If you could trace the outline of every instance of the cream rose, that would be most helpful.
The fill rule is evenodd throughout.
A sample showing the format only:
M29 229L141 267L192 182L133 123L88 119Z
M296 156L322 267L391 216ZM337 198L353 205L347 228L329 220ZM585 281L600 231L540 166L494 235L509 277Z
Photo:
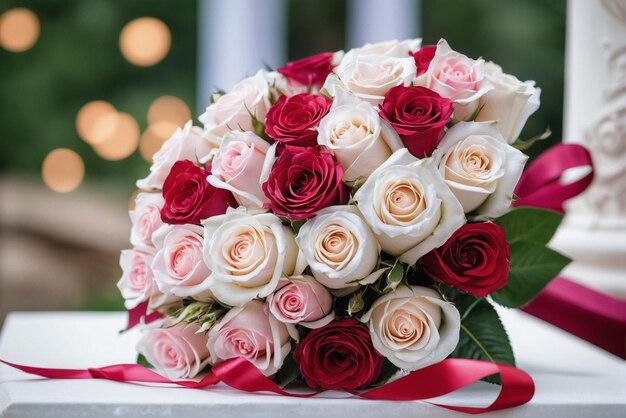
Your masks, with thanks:
M253 116L260 121L264 121L267 111L271 105L269 79L266 71L260 70L255 76L244 79L235 85L230 92L219 97L216 102L208 106L204 114L199 117L208 133L220 138L229 131L236 130L253 131L252 120Z
M369 55L393 57L398 58L406 58L410 52L414 52L420 49L422 41L421 38L400 41L394 40L381 42L370 44L366 44L362 47L358 48L354 48L345 54L343 60L339 63L348 62L352 62L356 57Z
M530 115L534 113L539 107L541 89L537 88L534 81L527 81L523 82L511 75L502 72L502 68L492 62L486 62L485 67L485 74L495 88L480 98L480 110L475 121L498 121L497 128L509 144L515 142Z
M135 200L135 208L129 214L132 223L130 241L135 246L141 246L153 249L154 245L152 239L153 234L163 223L161 219L160 211L164 204L164 200L161 193L139 193Z
M402 58L390 56L364 55L351 55L347 53L341 63L334 71L344 88L375 107L382 102L386 93L393 87L400 85L409 86L416 77L416 67L414 59L409 56ZM339 87L336 79L328 77L322 89L335 97Z
M318 143L332 153L344 170L343 181L349 183L366 178L396 150L403 148L402 142L398 135L389 124L380 118L377 111L369 104L342 90L338 90L334 101L328 114L320 121Z
M385 295L376 300L370 309L360 320L368 325L374 347L392 363L403 370L413 371L437 363L445 359L455 348L459 340L460 322L460 315L454 305L441 299L437 292L429 288L416 286L400 286L396 290Z
M358 281L366 278L372 273L378 262L380 251L380 247L374 235L354 205L328 207L322 210L312 219L306 222L299 231L296 240L315 278L325 286L331 289L343 289L356 286Z
M230 209L225 215L215 216L203 221L205 242L204 247L204 258L207 265L212 272L210 277L211 283L210 289L218 300L231 306L240 306L257 297L266 297L275 290L282 275L289 276L294 274L298 252L293 233L289 227L282 225L281 220L275 215L258 211L247 211L244 207L237 210Z
M241 307L233 308L217 323L209 330L207 346L210 352L210 363L214 365L228 359L242 357L254 364L264 375L270 376L276 373L282 365L291 348L289 335L286 325L281 323L266 311L262 302L257 300L252 300Z
M461 203L465 213L475 210L481 215L489 217L496 217L505 213L510 206L513 196L514 189L522 173L524 165L528 157L520 151L506 143L495 123L479 122L462 122L453 126L446 134L433 154L433 157L444 180Z
M163 294L172 294L179 297L193 297L200 300L205 300L211 297L209 289L210 282L208 278L211 272L204 262L203 253L203 228L196 225L186 224L188 225L165 225L155 232L154 241L157 251L151 265L157 286Z
M437 45L436 52L426 72L417 78L416 84L428 88L453 101L454 111L454 121L466 120L473 116L479 105L479 99L494 87L486 76L483 59L473 60L464 55L452 50L446 41L442 39Z
M132 309L141 303L147 301L153 296L159 293L151 267L151 265L154 255L154 250L145 248L135 248L131 250L122 250L120 258L120 265L122 269L122 278L118 281L117 286L125 300L125 305L126 309Z
M141 189L161 189L166 178L174 164L180 160L187 160L196 161L208 159L219 146L219 140L212 137L202 130L201 128L192 126L192 121L188 121L182 129L178 128L174 133L153 156L153 163L150 169L150 174L145 178L137 181L136 186Z
M444 182L431 159L418 160L409 153L407 149L403 148L395 153L371 175L361 188L354 194L354 200L384 251L399 258L403 262L412 265L416 263L419 258L433 249L443 245L450 236L464 224L465 219L462 206Z
M189 324L180 322L175 324L170 320L163 320L142 331L142 335L135 349L140 353L160 372L171 379L192 378L202 371L209 363L209 352L207 348L207 336L203 333L197 333L200 329L198 325L194 323Z
M212 163L212 173L208 178L209 183L216 187L231 191L240 205L263 207L264 203L269 202L261 187L260 179L266 155L270 145L252 132L233 131L225 134L221 145Z

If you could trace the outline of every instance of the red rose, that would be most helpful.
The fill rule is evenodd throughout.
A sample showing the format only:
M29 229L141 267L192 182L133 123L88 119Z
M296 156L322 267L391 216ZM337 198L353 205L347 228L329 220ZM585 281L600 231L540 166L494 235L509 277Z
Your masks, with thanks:
M328 113L333 100L321 96L303 93L288 97L284 95L279 98L278 102L271 107L268 112L266 118L266 134L276 141L291 145L300 146L313 146L317 145L317 138L318 132L314 129L319 125L319 121Z
M384 359L373 347L371 337L367 327L355 319L351 318L329 323L323 327L312 330L297 346L294 352L293 357L306 381L307 385L313 388L352 390L365 387L375 382L380 375Z
M171 224L199 224L201 220L217 215L224 214L229 206L236 207L236 202L231 193L223 189L217 189L208 183L207 177L210 173L210 167L204 170L188 160L175 162L164 182L162 191L165 202L161 212L161 221Z
M276 70L290 81L298 83L307 86L321 87L325 81L327 76L332 72L334 66L332 65L333 53L328 52L315 55L287 63L285 67L280 67Z
M489 222L466 224L454 233L445 244L422 257L421 262L426 274L436 280L468 292L478 297L484 296L503 287L506 283L509 271L510 251L504 229L497 225Z
M348 195L347 188L342 182L343 172L342 167L335 161L329 153L323 152L318 147L306 148L286 145L280 151L280 155L272 167L268 179L262 186L264 192L270 201L266 206L276 214L285 216L293 220L300 220L312 217L320 210L328 206L346 203Z
M409 52L409 55L414 58L417 70L416 77L426 72L436 52L436 45L428 45L421 48L421 49L415 52Z
M419 158L430 156L437 146L445 133L445 125L450 121L453 110L452 102L448 99L442 97L437 93L427 88L417 86L413 87L397 86L387 92L383 101L379 106L379 113L382 119L390 123L400 136L404 145L411 154Z

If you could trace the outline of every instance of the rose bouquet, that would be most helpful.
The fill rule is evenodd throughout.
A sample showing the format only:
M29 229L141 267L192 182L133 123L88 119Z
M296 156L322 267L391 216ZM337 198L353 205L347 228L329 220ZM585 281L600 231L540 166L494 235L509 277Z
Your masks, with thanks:
M493 303L515 308L528 303L569 260L545 247L561 219L554 211L515 207L515 189L527 159L519 135L528 117L538 108L540 91L531 81L522 82L493 63L472 59L451 49L445 40L424 47L418 39L372 44L346 52L326 53L291 62L275 71L261 71L235 85L230 92L216 92L201 118L203 129L189 122L172 136L155 155L149 176L136 182L141 191L131 213L131 248L120 255L123 274L118 286L135 321L143 323L143 333L137 348L142 358L171 379L191 378L229 359L242 358L282 386L297 380L312 388L353 390L381 384L399 375L434 365L448 358L468 358L515 365L513 351Z

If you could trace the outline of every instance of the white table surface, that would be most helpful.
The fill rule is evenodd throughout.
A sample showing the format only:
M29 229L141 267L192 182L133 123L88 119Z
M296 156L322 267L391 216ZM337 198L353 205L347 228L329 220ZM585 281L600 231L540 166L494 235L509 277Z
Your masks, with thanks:
M147 416L192 418L297 417L311 416L320 417L438 417L467 416L422 402L399 402L346 399L342 393L327 393L324 398L300 399L262 394L244 394L222 385L204 389L190 389L149 386L100 380L48 380L35 377L0 364L0 417L143 417ZM487 414L488 417L626 417L626 362L539 320L518 311L500 310L511 337L519 366L531 374L536 384L536 395L530 403L521 407ZM133 347L139 335L134 331L120 335L118 331L125 325L124 313L68 312L23 312L10 314L6 319L0 338L0 358L18 363L44 367L75 368L97 367L118 363L134 362L136 355ZM466 405L484 405L495 398L498 389L493 385L481 382L437 400Z

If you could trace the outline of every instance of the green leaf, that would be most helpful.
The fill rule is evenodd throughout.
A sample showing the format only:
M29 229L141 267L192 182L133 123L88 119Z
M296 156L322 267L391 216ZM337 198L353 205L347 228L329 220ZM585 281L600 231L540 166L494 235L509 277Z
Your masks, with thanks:
M385 291L391 290L395 290L399 284L400 284L404 277L405 272L405 268L403 264L397 260L396 260L393 266L387 276L387 285Z
M459 343L450 357L457 358L465 358L499 362L515 366L515 359L509 339L497 313L491 304L486 299L477 299L470 295L463 295L457 299L457 305L462 317ZM485 380L494 383L500 383L500 377L495 375L486 378Z
M363 298L362 292L359 291L354 294L350 299L348 303L347 311L348 315L352 316L355 313L357 313L363 310L364 306L365 306Z
M154 368L154 366L147 360L143 354L138 354L136 361L136 363L142 366L149 368Z
M293 358L292 354L293 350L287 355L283 363L274 380L282 389L294 381L300 376L300 372L299 367Z
M516 241L511 246L511 257L510 268L507 285L501 289L491 294L492 299L503 306L515 308L525 305L551 281L570 262L568 258L546 247L542 244L526 241Z
M543 209L525 207L521 207L512 210L506 214L494 220L494 222L502 227L506 232L507 241L512 244L518 241L528 241L540 244L547 244L553 236L563 217L562 215L555 212Z
M544 140L548 138L553 134L549 126L547 126L544 132L541 134L536 135L526 140L519 138L511 145L518 149L523 151L528 149L533 146L536 142Z

